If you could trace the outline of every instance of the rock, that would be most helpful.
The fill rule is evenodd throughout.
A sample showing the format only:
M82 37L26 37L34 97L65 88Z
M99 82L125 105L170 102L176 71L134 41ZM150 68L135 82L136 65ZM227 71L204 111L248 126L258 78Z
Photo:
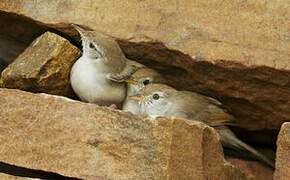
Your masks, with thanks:
M196 91L218 98L225 104L225 108L239 118L239 126L252 130L277 130L284 121L290 121L290 111L289 107L290 89L289 18L289 3L282 1L242 1L238 0L228 1L220 0L203 2L192 0L182 0L177 2L143 1L132 1L125 4L122 0L112 1L82 1L56 0L52 3L47 1L19 1L1 0L0 5L0 22L5 25L0 31L4 36L5 44L16 51L4 56L10 59L35 37L47 29L53 29L56 33L66 36L75 37L77 33L70 30L68 25L64 27L63 23L78 23L108 34L118 38L121 46L129 58L135 59L157 69L166 75L172 85L178 88Z
M286 180L290 179L290 153L289 155L290 149L290 123L284 123L281 128L280 132L279 133L277 144L276 163L276 169L274 175L274 179L277 180Z
M105 107L65 99L49 95L33 94L17 90L0 89L0 135L1 150L0 155L0 161L22 167L57 173L65 176L81 178L96 177L107 179L202 179L248 179L237 168L225 161L217 133L211 128L199 122L189 122L179 119L169 119L161 118L156 121L152 121L123 112Z
M16 60L5 69L2 73L2 86L8 88L15 88L35 92L43 92L52 94L61 95L72 96L72 90L70 86L69 78L70 72L71 67L80 54L79 50L65 39L55 34L48 32L46 32L34 41L23 53L18 56Z
M246 174L249 179L254 180L262 180L260 179L267 180L273 180L273 176L274 170L270 168L265 166L258 162L244 160L230 157L229 159L229 157L225 159L236 167L240 169L244 174Z
M21 177L18 177L10 175L2 174L0 174L0 178L4 180L19 180L17 179L21 180L22 178L22 180L25 178ZM24 179L27 180L31 180L33 179L27 178Z

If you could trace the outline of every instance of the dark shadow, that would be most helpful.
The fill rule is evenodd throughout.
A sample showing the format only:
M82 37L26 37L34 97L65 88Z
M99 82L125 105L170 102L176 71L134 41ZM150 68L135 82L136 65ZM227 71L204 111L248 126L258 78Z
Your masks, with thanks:
M72 43L80 47L80 43L77 37L77 32L68 24L63 23L52 25L45 24L31 19L26 17L11 13L0 11L0 24L2 24L0 31L0 60L8 64L12 62L21 52L23 52L26 47L28 47L33 40L45 32L50 31L59 35L67 39Z
M38 170L27 168L9 164L4 162L0 162L0 173L4 173L9 175L21 177L36 178L48 180L80 180L80 178L70 177L64 176L57 173L44 171L42 170Z

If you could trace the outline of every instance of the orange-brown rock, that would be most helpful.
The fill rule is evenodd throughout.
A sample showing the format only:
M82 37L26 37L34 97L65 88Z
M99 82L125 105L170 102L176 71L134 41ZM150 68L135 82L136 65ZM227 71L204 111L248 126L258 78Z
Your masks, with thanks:
M17 166L62 174L60 175L79 178L98 177L108 179L193 179L197 180L210 179L247 179L243 173L229 163L225 161L217 133L211 128L199 122L188 122L178 119L159 119L155 122L112 109L91 104L72 101L54 96L34 94L17 90L0 89L0 141L1 145L0 154L0 161Z
M275 172L274 177L275 180L286 180L290 179L290 135L290 123L284 123L281 128L280 132L279 133L277 144L276 163L276 168Z
M69 79L70 71L71 67L80 54L80 51L67 40L53 33L46 32L35 40L25 51L18 56L16 60L7 67L2 73L1 79L3 87L20 89L28 91L37 92L43 92L53 94L71 96L72 92Z
M267 180L273 180L273 178L274 170L256 161L257 162L252 161L239 159L230 157L229 157L225 159L238 168L245 174L246 174L249 179L254 180L262 180L260 179Z
M222 101L227 109L239 119L239 123L242 127L253 130L278 129L283 121L290 121L290 101L290 82L289 25L290 1L251 1L229 0L203 1L190 0L170 1L131 1L125 3L121 0L100 1L102 0L89 1L77 0L73 1L65 0L40 1L2 0L0 4L0 21L3 26L0 31L4 36L0 36L2 45L10 50L16 50L6 54L0 54L0 58L5 57L11 60L22 49L37 36L45 30L50 29L66 37L78 34L64 24L74 23L81 24L106 33L120 39L119 43L128 57L135 59L157 69L166 74L171 84L178 88L197 91L217 98ZM168 69L167 65L173 67Z

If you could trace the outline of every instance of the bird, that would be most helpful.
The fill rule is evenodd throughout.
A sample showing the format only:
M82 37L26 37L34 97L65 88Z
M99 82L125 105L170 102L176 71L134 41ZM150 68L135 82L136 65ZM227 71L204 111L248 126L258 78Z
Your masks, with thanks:
M125 83L121 82L122 79L126 79L128 77L138 69L145 66L132 60L127 59L116 41L111 37L99 32L86 30L78 25L74 24L70 24L80 33L82 44L82 55L73 65L70 74L70 81L73 90L80 99L85 102L94 103L103 106L109 106L113 104L120 105L126 96L126 88Z
M162 76L161 74L150 68L146 67L138 69L136 72L135 72L127 79L125 80L127 84L127 94L126 98L123 103L122 110L128 112L130 112L134 114L139 114L139 110L138 106L137 101L133 100L129 98L130 96L137 95L141 90L142 89L149 84L156 83L166 83L166 81Z
M234 125L236 119L222 108L222 103L215 99L207 96L202 95L198 93L187 91L179 91L167 85L163 84L149 84L141 90L139 94L128 97L137 101L138 101L137 106L138 105L140 115L146 115L154 119L158 117L171 117L182 118L202 122L212 127L217 131L220 136L221 142L224 147L230 148L236 150L240 152L248 152L258 159L266 164L271 167L274 167L274 163L269 159L250 146L239 139L235 135L228 127L228 125Z

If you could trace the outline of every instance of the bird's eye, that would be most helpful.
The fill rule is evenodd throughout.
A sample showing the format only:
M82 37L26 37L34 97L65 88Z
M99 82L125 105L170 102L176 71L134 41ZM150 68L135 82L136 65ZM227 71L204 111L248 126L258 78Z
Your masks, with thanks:
M143 85L145 85L145 86L149 84L151 82L147 79L143 81Z
M153 94L153 99L155 100L157 100L161 97L157 94Z
M92 44L90 41L89 46L91 49L96 49L96 48L93 43Z

